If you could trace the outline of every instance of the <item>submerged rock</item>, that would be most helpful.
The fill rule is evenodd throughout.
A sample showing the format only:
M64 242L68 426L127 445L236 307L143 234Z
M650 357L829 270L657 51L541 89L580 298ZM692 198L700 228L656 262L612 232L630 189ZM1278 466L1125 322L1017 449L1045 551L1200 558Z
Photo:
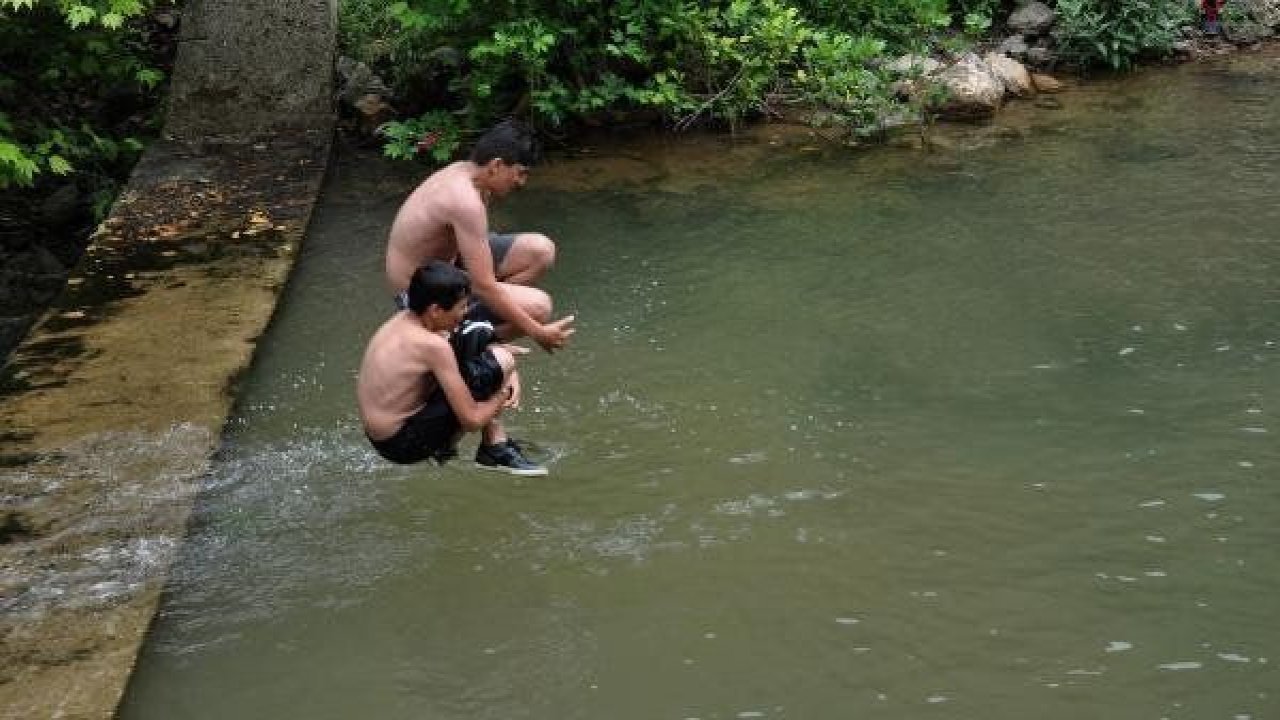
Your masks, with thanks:
M1065 87L1063 83L1052 76L1042 73L1032 73L1031 78L1036 90L1045 93L1056 93L1062 91Z

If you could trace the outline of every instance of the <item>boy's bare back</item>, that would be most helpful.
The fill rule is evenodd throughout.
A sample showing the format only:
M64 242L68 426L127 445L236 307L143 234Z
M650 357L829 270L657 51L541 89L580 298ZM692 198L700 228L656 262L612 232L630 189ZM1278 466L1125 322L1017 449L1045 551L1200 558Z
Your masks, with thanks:
M358 376L357 393L358 404L366 430L374 440L381 440L394 435L405 419L420 408L423 401L436 387L438 367L442 357L453 358L452 351L445 337L430 331L408 312L401 312L390 318L373 336L365 353Z
M484 200L472 181L475 165L467 161L460 161L451 164L432 174L415 189L400 208L391 228L386 257L386 274L393 293L406 289L415 269L432 258L453 264L458 258L458 230L487 238L488 223Z

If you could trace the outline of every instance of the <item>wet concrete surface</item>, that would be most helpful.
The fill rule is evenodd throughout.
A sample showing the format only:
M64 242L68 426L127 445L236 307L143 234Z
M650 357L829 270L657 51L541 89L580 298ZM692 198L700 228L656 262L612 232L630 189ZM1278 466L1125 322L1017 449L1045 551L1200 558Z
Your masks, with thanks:
M251 362L255 341L265 330L302 238L329 159L329 133L276 136L256 142L202 146L162 141L149 149L111 215L99 229L58 300L0 373L0 704L5 718L112 717L163 588L164 574L183 535L192 500L233 400L235 380Z

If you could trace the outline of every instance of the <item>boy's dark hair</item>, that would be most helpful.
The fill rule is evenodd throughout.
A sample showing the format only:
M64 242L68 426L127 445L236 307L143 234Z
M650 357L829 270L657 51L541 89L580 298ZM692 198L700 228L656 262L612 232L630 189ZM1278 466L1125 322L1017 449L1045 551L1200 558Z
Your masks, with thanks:
M471 161L479 165L485 165L496 158L510 165L520 164L531 168L537 161L538 149L535 137L530 127L519 121L509 118L496 125L479 138L472 150Z
M462 270L454 265L437 260L432 260L417 269L412 276L407 293L409 310L418 316L432 305L437 305L444 309L451 309L462 298L470 294L470 283L468 275Z

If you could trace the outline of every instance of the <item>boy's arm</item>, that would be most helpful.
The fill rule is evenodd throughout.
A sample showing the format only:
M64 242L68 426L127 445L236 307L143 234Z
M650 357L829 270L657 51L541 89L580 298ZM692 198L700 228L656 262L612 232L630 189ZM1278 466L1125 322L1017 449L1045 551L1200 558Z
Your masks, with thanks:
M508 295L497 280L488 238L488 226L484 206L478 203L460 211L453 224L453 228L462 264L470 278L473 292L483 300L498 316L511 323L523 334L528 336L549 352L563 346L567 339L566 330L557 323L550 324L557 327L544 326L525 312L523 308Z
M446 340L436 335L431 335L425 347L425 358L428 369L435 377L449 405L463 429L470 432L480 429L493 420L501 411L509 396L509 392L501 390L485 401L475 401L461 376L453 350Z

